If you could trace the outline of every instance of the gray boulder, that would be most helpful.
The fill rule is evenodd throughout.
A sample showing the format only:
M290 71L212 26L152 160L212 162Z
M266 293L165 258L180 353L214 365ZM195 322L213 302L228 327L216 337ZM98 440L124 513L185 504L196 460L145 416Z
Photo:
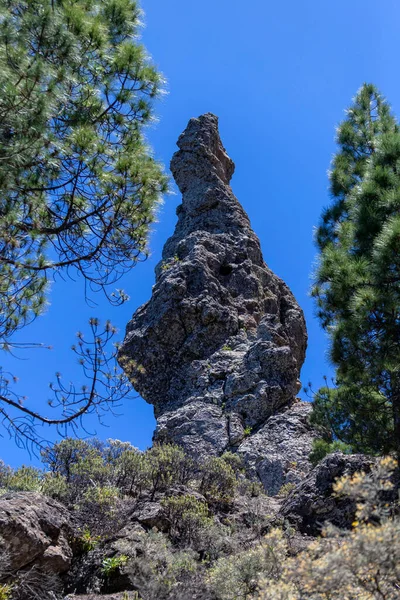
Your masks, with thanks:
M354 501L348 498L336 497L333 493L333 485L336 479L344 475L351 475L359 471L369 472L374 463L374 459L362 454L347 455L337 452L325 457L290 494L281 507L280 514L296 525L302 533L315 536L320 534L324 524L329 523L341 528L350 528L354 518L356 508Z
M17 493L8 493L0 497L0 537L4 541L10 563L10 571L16 571L34 564L49 572L60 574L68 570L72 560L72 552L69 543L72 531L71 518L66 508L57 502L39 493L29 492L21 492Z
M268 466L281 472L279 482L286 480L286 465L276 466L282 454L272 439L277 425L266 426L268 419L291 405L300 386L299 375L305 356L307 337L303 313L289 289L265 264L258 239L244 210L234 195L229 184L235 166L227 154L219 137L217 116L206 114L196 119L192 119L178 141L179 148L171 161L171 170L182 194L182 204L177 208L178 220L174 234L165 244L162 260L156 268L156 280L151 299L136 311L127 326L125 338L119 352L119 361L137 390L154 408L157 421L155 440L178 443L197 459L239 448L254 473L260 474L268 489L275 490L280 483L268 484L273 474L267 475ZM304 435L304 421L296 416L290 419L285 411L285 417L278 417L281 423L288 417L288 426L294 437ZM308 444L299 449L288 443L284 463L295 462ZM263 431L265 435L265 459L262 467ZM299 424L299 432L295 431L295 423ZM250 431L258 433L246 438Z
M309 422L309 416L312 407L310 403L298 401L269 418L259 430L248 438L239 446L238 451L243 458L250 476L261 481L268 494L272 496L278 494L283 485L288 483L299 484L310 470L308 457L312 449L312 442L315 434Z

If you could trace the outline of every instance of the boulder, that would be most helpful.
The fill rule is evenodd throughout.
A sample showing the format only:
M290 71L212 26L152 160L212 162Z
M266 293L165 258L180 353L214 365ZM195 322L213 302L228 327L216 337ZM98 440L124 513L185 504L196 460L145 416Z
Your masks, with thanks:
M315 536L320 534L324 524L329 523L341 528L350 528L354 519L356 507L353 500L343 497L336 497L333 493L333 485L336 479L344 475L351 475L359 471L369 472L374 463L374 459L362 454L347 455L337 452L327 456L296 486L282 505L280 515L296 525L301 532L310 535Z
M9 557L11 571L16 571L35 564L49 572L60 574L68 570L72 560L72 552L69 542L72 532L71 518L66 508L59 503L39 493L29 492L20 492L18 493L8 493L0 497L0 537L4 541Z
M248 475L261 481L267 493L272 496L277 495L283 486L289 483L296 484L300 483L310 470L310 463L308 458L312 449L312 442L316 434L309 422L309 417L312 407L311 403L298 401L270 417L260 429L240 444L238 452L242 457L247 468Z

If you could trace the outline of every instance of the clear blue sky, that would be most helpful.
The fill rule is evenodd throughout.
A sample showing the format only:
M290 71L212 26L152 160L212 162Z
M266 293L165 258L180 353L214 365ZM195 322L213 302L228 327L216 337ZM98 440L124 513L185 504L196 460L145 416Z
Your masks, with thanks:
M142 38L156 64L168 80L168 93L157 105L158 124L147 133L156 157L165 163L167 169L178 137L189 118L210 111L219 116L222 139L237 168L231 186L247 212L260 239L267 265L287 282L305 311L309 335L307 359L302 371L303 384L310 380L315 388L322 383L322 376L330 372L326 359L327 341L313 315L313 306L308 294L310 275L315 254L312 238L322 207L328 203L327 170L335 148L334 131L356 91L365 80L375 83L391 102L395 113L400 114L400 84L398 74L398 40L400 5L394 0L334 0L285 0L278 2L266 0L203 0L199 2L187 0L142 0L146 25ZM29 406L47 412L48 384L59 370L66 380L79 380L79 370L69 349L76 331L84 328L89 317L111 318L123 334L126 323L135 309L149 298L154 280L154 266L158 262L164 242L172 232L176 221L175 210L180 199L177 193L166 198L151 238L151 259L135 268L122 282L131 299L127 305L113 310L98 296L98 307L90 308L84 302L82 281L54 283L49 311L19 337L24 341L41 341L54 345L53 351L38 350L27 354L18 353L22 360L1 360L20 378L17 389L28 397ZM142 449L150 445L154 422L152 407L140 399L125 403L120 411L123 416L108 419L108 428L100 427L93 418L87 422L88 429L102 438L112 437L130 441ZM5 437L0 440L0 457L13 466L30 462L29 456Z

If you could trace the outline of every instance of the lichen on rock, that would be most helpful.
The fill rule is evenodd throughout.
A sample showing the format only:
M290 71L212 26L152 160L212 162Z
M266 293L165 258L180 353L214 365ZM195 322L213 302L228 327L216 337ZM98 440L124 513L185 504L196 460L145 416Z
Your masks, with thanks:
M179 149L172 158L171 170L182 195L182 204L177 208L178 222L173 235L165 244L162 260L156 267L156 281L151 299L136 311L127 327L125 339L119 351L119 360L142 397L154 406L157 423L155 439L175 442L183 446L188 453L198 458L219 454L228 449L240 450L244 442L244 458L252 456L252 469L262 457L249 451L249 439L263 428L270 417L287 408L294 402L299 386L299 373L305 357L307 334L303 313L289 289L265 264L258 239L243 208L235 197L229 184L234 171L234 164L225 151L219 136L217 117L209 113L190 121L178 142ZM310 433L306 451L310 450L312 437ZM284 464L294 462L287 456Z

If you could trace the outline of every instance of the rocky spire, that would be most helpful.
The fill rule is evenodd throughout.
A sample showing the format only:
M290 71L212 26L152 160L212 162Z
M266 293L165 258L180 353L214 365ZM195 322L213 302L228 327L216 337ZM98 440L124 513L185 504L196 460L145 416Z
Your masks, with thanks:
M227 154L219 137L217 117L208 113L192 120L178 140L179 149L172 158L171 170L182 194L182 204L177 208L178 220L174 234L165 244L162 261L156 266L156 281L151 299L136 311L127 327L125 339L119 353L119 360L142 397L154 406L157 423L155 439L172 441L181 445L194 456L217 455L228 449L241 452L252 472L262 479L269 490L275 492L291 473L296 480L296 463L301 469L312 442L307 422L308 405L295 403L300 369L304 361L307 336L303 313L289 289L265 264L257 237L244 210L232 192L229 183L234 171L234 164ZM290 423L290 436L281 431L283 420Z

